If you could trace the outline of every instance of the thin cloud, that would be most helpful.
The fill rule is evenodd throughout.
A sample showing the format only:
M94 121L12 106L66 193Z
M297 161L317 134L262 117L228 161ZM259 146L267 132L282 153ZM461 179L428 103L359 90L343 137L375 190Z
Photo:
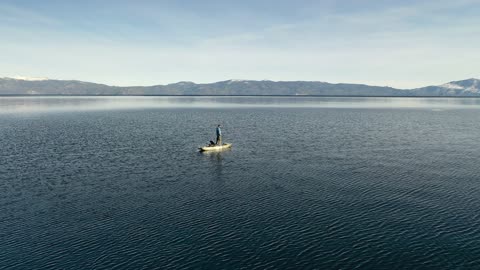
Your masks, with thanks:
M450 80L480 76L474 72L480 69L479 53L476 44L480 43L479 27L480 19L473 15L479 8L476 1L466 0L452 2L442 1L377 2L365 1L350 6L347 1L312 2L304 5L280 3L267 12L259 8L266 3L253 3L215 6L215 15L208 16L210 6L196 8L179 4L166 6L159 2L138 4L102 2L106 6L111 5L111 9L93 10L87 6L72 7L60 13L54 6L45 7L41 12L33 8L9 7L0 4L0 14L7 14L0 25L0 34L7 38L0 43L0 51L7 52L0 57L0 74L4 76L38 76L62 79L77 79L117 85L147 85L172 83L178 81L210 82L235 78L285 80L304 80L365 83L407 88L442 83Z

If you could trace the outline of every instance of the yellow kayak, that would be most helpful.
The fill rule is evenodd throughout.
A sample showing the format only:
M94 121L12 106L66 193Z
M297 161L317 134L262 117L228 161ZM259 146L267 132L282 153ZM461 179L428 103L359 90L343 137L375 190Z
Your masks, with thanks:
M232 147L232 144L228 143L226 143L222 145L208 146L202 147L198 149L203 152L204 151L219 151L228 149Z

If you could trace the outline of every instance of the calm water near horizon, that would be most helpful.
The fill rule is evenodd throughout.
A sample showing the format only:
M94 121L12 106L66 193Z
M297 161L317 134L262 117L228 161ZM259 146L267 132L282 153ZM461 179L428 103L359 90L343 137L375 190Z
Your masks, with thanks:
M92 96L76 96L70 97L56 96L20 97L0 97L0 113L13 113L75 111L116 110L147 109L192 108L251 108L260 107L273 108L277 107L282 108L364 108L368 109L383 108L409 109L409 108L432 109L480 109L480 98L474 98L470 97L458 98L437 97L433 98L409 97L305 97L299 96L295 97L279 96L275 97L263 96L196 96L159 96L155 97L141 96L124 96L114 97L102 96L98 97Z
M480 100L476 98L384 98L320 97L0 97L0 269L480 269ZM232 150L219 153L198 153L197 148L214 138L217 123L223 124L224 141L233 143Z

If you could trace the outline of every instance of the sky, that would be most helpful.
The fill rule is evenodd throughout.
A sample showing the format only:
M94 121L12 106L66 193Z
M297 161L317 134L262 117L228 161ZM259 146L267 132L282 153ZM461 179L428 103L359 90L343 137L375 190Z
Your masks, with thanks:
M480 77L480 0L437 0L433 1L391 0L320 0L314 1L252 0L234 1L186 0L168 1L84 0L80 1L60 0L0 0L0 77L46 77L54 79L72 79L123 86L167 84L182 81L205 83L233 79L288 81L297 80L354 83L409 88L443 84L449 81Z

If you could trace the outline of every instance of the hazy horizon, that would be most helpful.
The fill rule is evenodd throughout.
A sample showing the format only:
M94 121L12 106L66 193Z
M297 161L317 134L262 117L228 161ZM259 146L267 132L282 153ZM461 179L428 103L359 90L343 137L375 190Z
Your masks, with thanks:
M30 81L43 81L47 80L64 81L78 81L82 82L99 84L104 85L116 87L141 87L160 86L165 86L170 84L185 83L183 82L198 84L212 84L220 82L229 81L255 81L259 82L263 81L282 82L316 82L334 84L355 84L371 86L386 87L390 87L395 88L401 90L408 90L425 87L432 86L439 86L453 81L446 82L446 81L435 84L429 85L424 85L416 87L408 88L399 88L387 85L377 85L369 84L358 82L335 82L316 80L273 80L265 79L261 80L239 79L230 79L218 81L202 82L198 82L185 80L162 84L160 83L156 83L145 85L126 85L112 84L95 81L80 80L75 78L69 79L65 79L42 77L36 77L20 76L1 76L0 79L10 79ZM475 80L480 80L472 77L473 78L467 78L454 80L454 81Z

